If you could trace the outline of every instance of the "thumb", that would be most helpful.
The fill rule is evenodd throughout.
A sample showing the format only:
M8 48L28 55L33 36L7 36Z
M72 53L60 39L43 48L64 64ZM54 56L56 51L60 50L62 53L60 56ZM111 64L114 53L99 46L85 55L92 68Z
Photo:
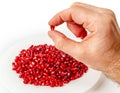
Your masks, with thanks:
M51 38L55 44L55 47L60 50L70 55L76 59L80 61L82 61L83 50L82 46L80 42L77 42L68 38L63 34L55 30L56 31L49 31L48 33Z

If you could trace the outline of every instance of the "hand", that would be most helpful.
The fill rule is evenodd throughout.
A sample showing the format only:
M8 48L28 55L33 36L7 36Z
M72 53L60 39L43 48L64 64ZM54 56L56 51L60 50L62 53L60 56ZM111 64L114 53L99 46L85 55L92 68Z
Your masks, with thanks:
M115 15L112 10L96 7L94 6L81 3L73 3L71 7L62 11L58 13L49 21L49 25L56 26L57 26L65 22L72 33L77 37L81 37L84 39L80 42L77 42L66 37L65 35L58 31L49 31L48 33L54 42L56 47L57 48L65 52L73 57L79 61L80 61L92 68L103 72L104 73L110 78L120 83L120 39L120 30L116 20ZM90 32L85 38L83 34L83 33L87 32L86 31L86 30Z

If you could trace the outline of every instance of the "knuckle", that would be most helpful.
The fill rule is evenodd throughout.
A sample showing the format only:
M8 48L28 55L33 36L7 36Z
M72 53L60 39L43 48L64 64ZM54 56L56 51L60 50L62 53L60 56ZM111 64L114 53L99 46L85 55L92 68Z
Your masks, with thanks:
M110 9L106 9L106 10L111 16L115 16L114 12Z
M103 21L104 19L105 23L111 24L112 22L113 24L113 22L116 18L114 13L111 9L103 8L102 7L101 12L99 12L98 18L100 22ZM102 21L100 21L100 20L101 20Z
M106 13L108 14L100 14L99 17L100 22L104 20L104 22L108 24L112 24L113 23L115 19L115 15L111 13Z
M110 9L104 9L104 11L108 17L115 18L115 13Z
M113 24L113 22L115 19L113 17L109 16L105 18L105 20L109 25Z
M74 7L78 5L79 3L80 2L75 2L70 6L73 7Z
M113 25L113 18L110 17L107 21L110 26L111 26L112 23Z

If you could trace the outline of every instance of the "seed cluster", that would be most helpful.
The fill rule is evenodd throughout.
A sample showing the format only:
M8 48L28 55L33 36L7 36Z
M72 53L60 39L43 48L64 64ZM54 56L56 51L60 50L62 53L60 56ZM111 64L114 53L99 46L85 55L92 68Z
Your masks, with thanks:
M19 75L19 77L23 79L24 84L32 84L36 86L47 86L54 87L63 86L63 85L68 83L72 80L74 80L81 77L83 74L87 72L88 68L87 66L82 63L77 61L72 57L57 49L54 46L45 44L43 45L31 46L27 49L23 49L15 59L13 63L12 64L13 70L17 72Z

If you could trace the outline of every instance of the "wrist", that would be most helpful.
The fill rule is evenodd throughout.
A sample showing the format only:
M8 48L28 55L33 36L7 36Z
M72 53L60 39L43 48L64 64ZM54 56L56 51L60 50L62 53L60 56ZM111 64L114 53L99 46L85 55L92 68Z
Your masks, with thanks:
M114 62L111 62L107 68L108 69L104 72L103 72L107 77L120 84L120 53L119 51L118 55L117 55L115 60L112 61Z
M120 83L120 59L119 61L113 64L112 63L112 67L111 65L106 72L103 73L109 78L118 83Z

